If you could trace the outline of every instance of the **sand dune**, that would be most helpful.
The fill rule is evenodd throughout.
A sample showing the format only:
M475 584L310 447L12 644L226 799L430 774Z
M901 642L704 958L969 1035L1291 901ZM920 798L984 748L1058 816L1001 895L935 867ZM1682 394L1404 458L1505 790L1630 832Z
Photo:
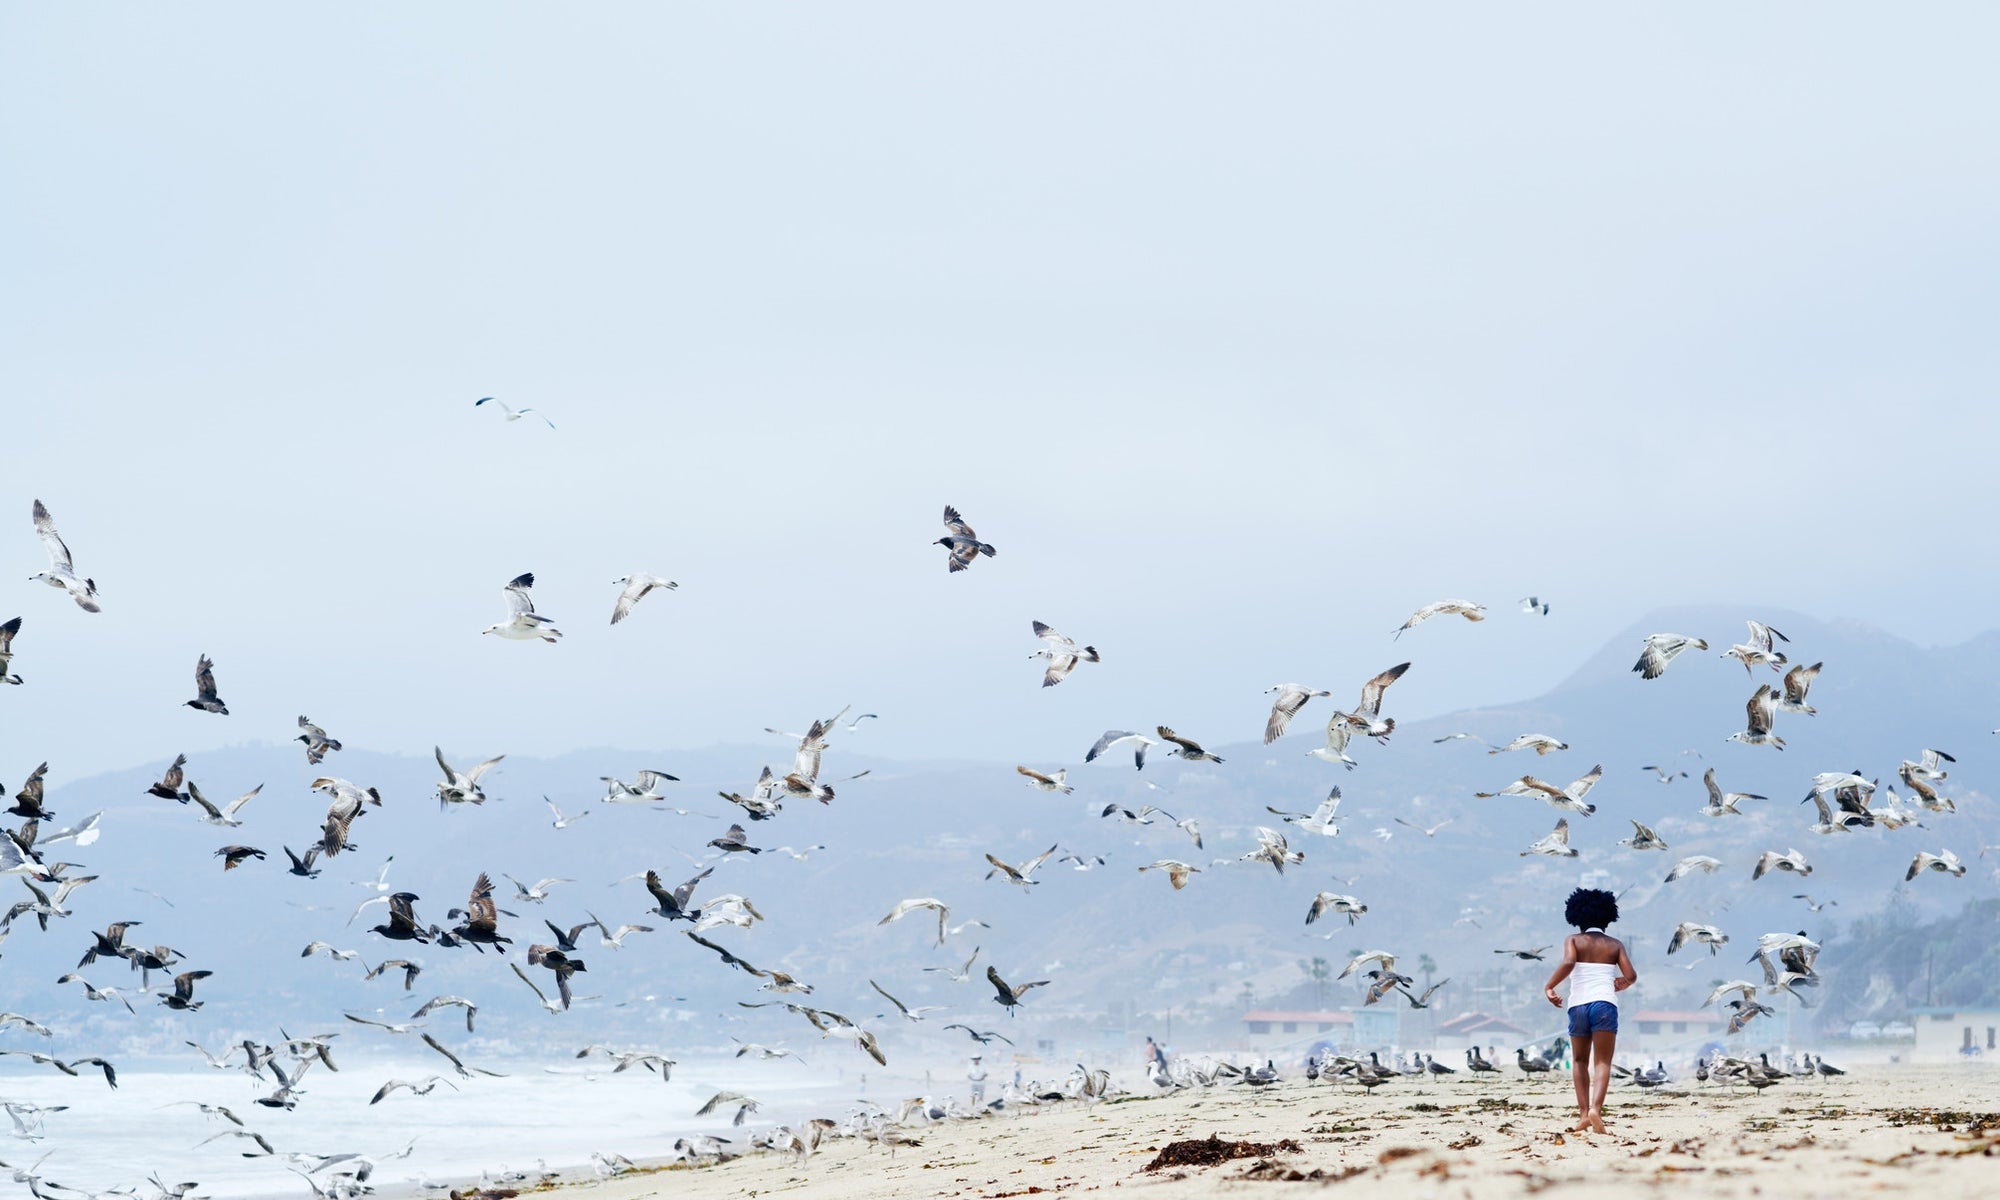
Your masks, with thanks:
M1641 1185L1718 1197L1807 1197L1924 1192L1937 1197L1991 1194L2000 1165L2000 1064L1877 1067L1827 1083L1792 1081L1760 1093L1701 1085L1613 1089L1610 1136L1563 1132L1573 1118L1568 1080L1457 1079L1390 1084L1373 1093L1296 1079L1257 1093L1241 1087L1046 1109L1034 1113L913 1129L923 1144L894 1154L857 1140L830 1141L802 1168L789 1157L758 1155L707 1168L676 1167L580 1185L595 1200L783 1194L829 1200L915 1196L999 1198L1115 1189L1164 1198L1209 1196L1221 1192L1274 1196L1321 1192L1330 1180L1395 1187L1397 1196L1501 1197L1559 1188L1563 1196L1629 1196ZM1297 1148L1208 1165L1145 1169L1170 1142L1214 1135L1226 1142L1296 1143Z

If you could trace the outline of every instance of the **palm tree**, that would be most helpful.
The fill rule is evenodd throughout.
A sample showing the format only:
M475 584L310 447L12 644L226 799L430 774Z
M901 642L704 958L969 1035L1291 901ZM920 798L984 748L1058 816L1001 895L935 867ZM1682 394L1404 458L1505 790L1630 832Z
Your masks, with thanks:
M1302 972L1315 985L1315 1008L1324 1009L1324 997L1326 984L1331 976L1330 963L1325 957L1315 956L1310 961L1302 960L1298 964Z
M1424 979L1425 988L1429 987L1432 981L1432 977L1437 967L1435 961L1427 954L1419 955L1418 968Z

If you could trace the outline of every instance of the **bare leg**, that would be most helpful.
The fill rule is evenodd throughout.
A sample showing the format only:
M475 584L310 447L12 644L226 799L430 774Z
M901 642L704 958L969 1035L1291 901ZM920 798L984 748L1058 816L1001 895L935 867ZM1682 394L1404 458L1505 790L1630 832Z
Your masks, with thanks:
M1590 1105L1589 1110L1591 1128L1598 1132L1608 1132L1603 1121L1603 1109L1610 1082L1617 1035L1615 1031L1596 1031L1591 1037Z
M1573 1080L1579 1116L1578 1122L1572 1127L1572 1131L1583 1131L1589 1128L1593 1110L1590 1100L1590 1077L1592 1041L1591 1037L1572 1037Z

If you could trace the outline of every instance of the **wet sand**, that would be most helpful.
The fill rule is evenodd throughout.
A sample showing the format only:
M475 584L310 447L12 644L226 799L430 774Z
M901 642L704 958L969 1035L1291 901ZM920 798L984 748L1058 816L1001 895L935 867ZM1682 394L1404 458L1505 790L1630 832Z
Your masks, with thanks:
M1259 1092L1241 1086L1097 1103L1052 1105L1025 1114L910 1128L923 1145L890 1152L858 1139L829 1140L802 1168L792 1157L761 1153L708 1168L673 1167L561 1187L597 1200L785 1195L831 1200L889 1197L1006 1197L1120 1190L1163 1198L1318 1193L1332 1184L1390 1185L1399 1197L1506 1197L1554 1190L1578 1198L1678 1191L1710 1197L1807 1197L1923 1193L1935 1197L1992 1194L2000 1167L2000 1064L1869 1067L1831 1082L1788 1081L1761 1093L1691 1083L1650 1090L1616 1086L1607 1107L1610 1135L1568 1133L1575 1117L1568 1079L1457 1078L1392 1083L1374 1092L1295 1079ZM1144 1169L1169 1142L1214 1136L1226 1142L1296 1143L1298 1148L1207 1165Z

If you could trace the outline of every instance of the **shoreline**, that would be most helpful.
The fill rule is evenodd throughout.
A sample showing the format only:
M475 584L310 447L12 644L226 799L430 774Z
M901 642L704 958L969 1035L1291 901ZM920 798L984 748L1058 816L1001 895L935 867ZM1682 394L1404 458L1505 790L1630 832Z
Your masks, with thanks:
M1335 1180L1382 1182L1419 1196L1515 1196L1556 1188L1575 1196L1627 1196L1635 1186L1670 1187L1687 1182L1709 1196L1808 1197L1925 1189L1952 1196L1990 1189L2000 1151L2000 1063L1886 1067L1828 1081L1792 1080L1761 1093L1706 1084L1615 1088L1607 1106L1608 1136L1568 1132L1574 1113L1568 1078L1403 1080L1374 1092L1293 1078L1260 1092L1242 1086L1039 1106L1020 1113L907 1127L920 1144L889 1151L855 1136L828 1140L801 1167L793 1156L762 1152L707 1167L666 1166L660 1159L640 1161L641 1172L604 1179L565 1177L554 1188L587 1190L592 1200L792 1194L835 1200L890 1196L999 1197L1137 1187L1164 1198L1204 1196L1232 1188L1318 1189ZM1297 1148L1206 1165L1143 1169L1169 1142L1212 1136L1227 1142L1294 1143Z

